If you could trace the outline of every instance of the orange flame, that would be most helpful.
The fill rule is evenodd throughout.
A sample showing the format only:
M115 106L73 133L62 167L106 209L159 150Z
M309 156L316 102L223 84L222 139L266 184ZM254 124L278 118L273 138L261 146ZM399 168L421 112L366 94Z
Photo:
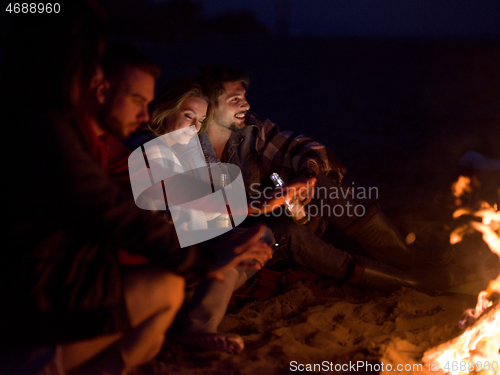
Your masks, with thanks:
M500 374L500 315L497 310L497 313L480 320L476 324L465 331L454 343L454 345L447 347L437 358L439 368L453 375L485 373L486 374Z
M455 198L455 203L458 207L462 204L462 200L459 198L467 192L472 192L471 180L469 177L461 175L455 183L453 183L451 187L452 193Z
M500 375L500 309L493 314L482 317L474 325L470 327L449 346L441 352L437 358L440 368L453 375L486 373ZM456 218L466 214L480 217L482 222L471 221L469 225L464 225L457 228L450 234L450 243L454 244L461 241L464 235L472 228L482 233L483 240L487 243L492 252L500 256L500 214L496 206L492 207L483 201L480 210L474 213L468 208L460 208L454 212L453 217ZM478 296L478 302L475 309L468 313L477 319L492 303L486 298L496 291L500 291L500 276L490 282L486 291L481 292ZM461 175L459 180L451 187L457 200L466 192L470 192L470 179Z
M483 240L487 243L492 252L496 253L500 258L500 212L496 211L495 208L484 202L481 205L481 209L474 214L474 216L482 218L482 223L471 221L470 224L472 228L482 233ZM450 243L453 244L460 242L469 229L468 225L464 225L455 229L450 235ZM488 295L495 291L500 291L500 274L496 279L491 281L487 289ZM461 208L454 212L453 217L456 218L465 214L469 214L473 211L467 208Z
M489 212L488 216L483 217L483 223L472 222L472 226L483 234L483 239L488 245L493 252L500 256L500 237L491 226L490 222L494 223L497 229L499 225L500 221L500 212ZM490 294L495 291L500 291L500 274L496 279L491 281L488 286L487 290L488 294Z

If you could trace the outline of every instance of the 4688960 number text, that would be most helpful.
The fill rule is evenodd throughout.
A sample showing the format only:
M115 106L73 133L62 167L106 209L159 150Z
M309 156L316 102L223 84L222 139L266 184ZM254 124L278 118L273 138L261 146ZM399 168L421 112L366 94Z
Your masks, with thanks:
M59 3L9 3L5 11L9 13L21 14L25 14L29 13L33 14L40 13L48 13L46 14L55 13L60 13L61 8Z

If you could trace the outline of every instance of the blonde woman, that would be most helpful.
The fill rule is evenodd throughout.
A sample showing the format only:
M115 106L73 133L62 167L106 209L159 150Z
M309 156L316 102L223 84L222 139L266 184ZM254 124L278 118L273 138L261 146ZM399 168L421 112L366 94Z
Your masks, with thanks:
M133 149L148 142L147 155L151 170L158 168L167 169L179 173L192 172L192 177L207 181L207 177L202 174L207 163L218 163L216 155L201 152L201 147L195 133L205 130L209 100L202 94L201 87L195 82L188 79L179 79L169 83L159 96L153 107L150 122L126 144ZM180 329L179 340L206 349L224 351L230 353L239 353L244 347L243 339L238 335L217 333L217 328L224 315L232 293L261 268L267 260L258 259L250 268L232 268L223 273L224 283L211 279L204 279L197 285L195 290L188 294L193 296L187 304L184 317L180 320ZM302 192L314 185L315 180L311 179L294 185L277 194L264 198L260 207L254 204L249 209L250 214L256 211L264 213L280 206L296 192ZM182 215L188 220L185 229L189 231L206 229L208 221L220 214L191 209L180 212L171 212L172 217ZM235 228L223 236L244 236L248 229ZM271 245L275 244L274 237L268 229L261 241ZM154 144L150 147L152 139Z
M147 143L147 156L153 175L157 169L171 176L178 174L191 175L191 177L209 184L212 182L207 169L207 162L217 164L219 161L212 150L203 150L196 135L206 130L206 124L210 122L207 113L215 113L209 108L209 102L202 92L200 86L193 80L183 78L170 81L154 103L150 121L125 144L134 149ZM262 214L267 213L282 205L296 193L300 193L314 186L309 179L297 182L274 194L263 195L259 202L254 201L247 211L252 214ZM207 229L207 222L218 216L218 212L210 212L192 209L182 211L185 224L182 229L190 231ZM159 207L157 202L138 202L143 209L154 209ZM174 219L179 219L179 212L171 212ZM163 195L159 194L162 203L164 204ZM219 181L213 181L216 185Z

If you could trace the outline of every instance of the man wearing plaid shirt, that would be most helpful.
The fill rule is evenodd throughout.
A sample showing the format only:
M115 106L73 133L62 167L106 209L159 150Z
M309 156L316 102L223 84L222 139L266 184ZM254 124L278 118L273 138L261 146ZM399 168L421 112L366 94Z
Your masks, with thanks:
M272 186L269 176L274 172L278 173L286 184L300 177L317 177L316 189L323 187L329 192L340 187L345 168L332 152L319 143L301 134L288 131L280 131L277 125L268 120L262 121L254 113L249 112L250 106L245 96L249 81L247 76L240 70L221 65L207 65L198 76L198 81L213 104L213 115L208 114L209 121L207 133L201 136L203 146L206 152L212 151L220 161L238 165L241 170L249 198L260 193L266 188ZM287 215L263 219L272 230L278 243L287 246L282 249L286 256L293 259L298 263L325 275L332 276L340 280L348 280L352 275L355 263L351 254L337 248L321 239L326 224L330 224L345 232L363 247L371 257L399 268L408 268L413 255L400 234L385 216L375 207L371 207L360 217L343 209L343 215L335 215L340 210L328 210L329 214L315 218L305 225L299 226ZM349 198L339 194L333 198L328 194L316 197L309 197L303 203L324 207L324 205L350 207L355 205ZM324 224L318 227L320 220Z
M309 138L295 132L282 132L269 120L262 121L254 114L249 112L250 106L245 97L249 79L239 70L220 65L208 65L199 73L198 80L212 104L207 115L209 123L207 132L199 136L208 163L222 162L236 164L241 170L248 197L259 196L267 188L273 186L270 177L271 173L278 173L287 184L295 179L316 177L315 197L306 197L303 204L353 207L353 202L347 197L318 194L320 186L328 191L340 188L345 169L338 159L325 147ZM291 259L315 273L331 276L343 282L384 291L392 291L402 286L419 289L428 292L433 290L410 277L399 269L408 268L415 257L405 243L401 235L376 206L367 209L361 217L352 214L336 215L334 210L323 217L319 215L304 225L297 225L289 215L262 215L247 219L244 224L262 221L271 229L277 242L280 246L266 267L270 266L283 258ZM212 282L197 291L186 315L181 340L212 350L215 345L201 342L208 332L215 333L227 306L233 289L219 283ZM321 227L320 222L333 225L346 233L365 249L369 256L377 261L356 257L320 239L326 226ZM273 281L259 272L243 294L259 299L272 288L269 283ZM238 347L233 339L221 334L209 336L233 342L228 352L237 352L243 349L242 339ZM246 280L238 280L233 286L241 285ZM311 273L300 271L305 276L311 277Z

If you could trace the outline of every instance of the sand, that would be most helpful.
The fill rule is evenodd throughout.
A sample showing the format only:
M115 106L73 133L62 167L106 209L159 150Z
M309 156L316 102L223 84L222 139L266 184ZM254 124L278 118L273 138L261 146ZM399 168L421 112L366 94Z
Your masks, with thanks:
M424 351L458 335L459 331L457 323L464 310L474 304L475 297L468 295L449 295L432 297L410 289L401 289L389 295L359 290L348 286L337 288L332 280L296 282L286 293L269 300L249 303L236 314L226 314L219 331L241 334L245 340L246 347L242 353L236 355L214 352L203 352L191 347L169 342L156 359L139 370L137 374L287 374L302 365L316 365L316 373L329 373L343 365L345 369L355 364L358 373L378 373L377 369L390 368L397 369L399 365L430 365L420 362ZM419 366L413 371L403 371L402 373L422 373Z
M332 148L348 168L348 181L354 181L357 186L376 186L379 190L378 203L404 234L416 233L416 243L427 255L431 263L471 262L479 269L498 261L474 234L469 242L450 248L448 234L457 224L450 219L453 208L450 186L460 171L458 160L469 149L491 157L499 157L500 129L500 44L496 42L392 40L357 40L226 36L177 43L136 41L159 62L165 73L163 80L177 76L194 75L206 62L221 62L246 69L252 80L248 97L253 109L263 117L268 117L285 129L302 131ZM429 296L413 290L401 289L389 295L338 285L335 280L323 278L315 281L297 282L284 293L268 300L248 303L240 311L226 314L219 331L241 334L246 344L244 351L237 355L203 351L168 340L157 359L136 371L136 375L159 374L280 374L297 373L300 365L312 365L310 373L334 373L335 367L359 361L366 366L355 373L379 373L380 368L374 367L367 371L367 364L388 366L422 364L423 368L399 371L408 374L436 373L420 361L423 351L459 335L458 321L464 310L475 305L478 286L465 292ZM491 196L500 185L499 174L481 173L482 193Z

